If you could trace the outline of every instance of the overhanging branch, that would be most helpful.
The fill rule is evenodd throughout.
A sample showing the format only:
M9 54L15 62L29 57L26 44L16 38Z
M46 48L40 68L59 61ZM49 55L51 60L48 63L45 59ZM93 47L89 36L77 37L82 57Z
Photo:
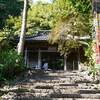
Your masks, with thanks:
M90 40L90 35L89 37L85 37L73 36L68 34L67 37L68 35L67 39L71 39L69 38L76 40Z
M87 42L79 41L79 43L86 45L89 47L89 44Z

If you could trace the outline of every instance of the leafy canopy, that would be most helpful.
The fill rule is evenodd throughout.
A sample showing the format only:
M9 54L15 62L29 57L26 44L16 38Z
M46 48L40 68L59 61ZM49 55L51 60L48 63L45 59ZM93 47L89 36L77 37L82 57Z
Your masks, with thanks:
M28 11L27 26L26 35L31 35L36 34L37 30L50 30L53 26L54 28L55 22L55 21L52 14L52 4L47 3L39 1L33 5ZM19 35L21 30L22 20L22 13L21 16L17 17L19 18L15 17L14 18L11 16L9 16L9 19L7 21L7 28L10 29L15 32L15 35Z
M62 53L60 54L64 54L66 55L71 48L77 48L81 45L78 40L76 40L75 41L74 36L89 36L90 26L90 21L92 17L91 0L52 0L54 1L53 12L54 16L56 20L56 26L52 29L52 33L49 36L49 42L52 43L57 43L58 45L58 50ZM70 35L74 38L68 38L68 37Z
M0 29L1 29L5 26L6 20L8 17L8 15L12 15L14 17L15 16L19 16L21 12L21 8L22 10L23 8L24 1L23 3L24 0L0 0Z

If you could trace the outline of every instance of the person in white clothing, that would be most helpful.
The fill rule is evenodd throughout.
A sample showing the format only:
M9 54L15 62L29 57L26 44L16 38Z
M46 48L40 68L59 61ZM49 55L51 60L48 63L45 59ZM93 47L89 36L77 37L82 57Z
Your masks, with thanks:
M44 63L43 68L46 70L48 70L48 63Z

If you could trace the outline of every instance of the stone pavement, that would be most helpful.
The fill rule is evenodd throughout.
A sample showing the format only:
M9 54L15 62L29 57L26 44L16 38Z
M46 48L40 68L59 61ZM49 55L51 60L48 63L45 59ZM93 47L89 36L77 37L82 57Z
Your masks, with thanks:
M93 81L89 79L89 78L86 71L78 73L77 71L50 71L36 70L38 71L32 70L27 70L23 78L19 80L16 80L16 82L5 82L5 83L4 87L0 88L0 100L100 100L100 84Z

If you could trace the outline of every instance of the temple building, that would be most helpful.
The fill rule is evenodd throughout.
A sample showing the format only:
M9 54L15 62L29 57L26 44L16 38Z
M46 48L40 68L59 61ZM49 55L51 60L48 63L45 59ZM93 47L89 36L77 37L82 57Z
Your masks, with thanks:
M79 62L84 62L86 59L85 55L84 57L84 52L82 48L81 47L79 52L79 49L75 50L75 51L68 55L66 56L68 57L61 56L59 52L58 53L57 44L53 44L53 45L48 42L48 35L52 32L49 30L41 30L39 31L38 31L37 35L31 36L26 36L25 41L24 54L25 60L25 64L26 64L28 68L32 68L43 69L43 65L45 62L49 64L48 65L49 69L62 70L75 70L79 69ZM17 44L19 41L20 40L16 38Z

